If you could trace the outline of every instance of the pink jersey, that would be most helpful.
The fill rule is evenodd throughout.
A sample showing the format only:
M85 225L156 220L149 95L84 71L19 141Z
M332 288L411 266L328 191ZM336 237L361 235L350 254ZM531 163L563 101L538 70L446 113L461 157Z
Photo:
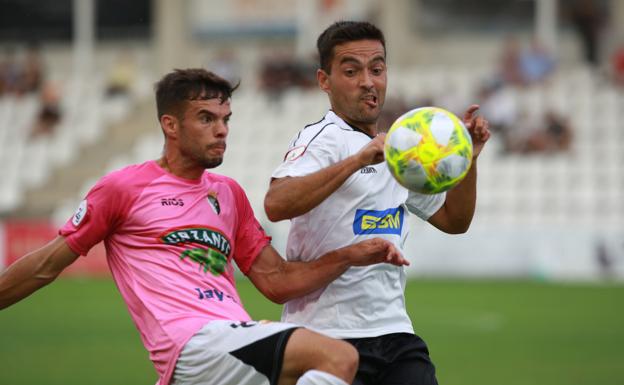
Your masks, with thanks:
M161 385L169 383L179 352L188 340L206 323L213 320L250 320L236 291L231 258L246 275L259 252L271 241L256 220L244 191L233 179L206 172L198 180L188 180L169 174L153 160L142 164L130 166L103 177L88 194L76 213L60 230L70 248L84 256L92 246L104 239L109 267L159 375Z

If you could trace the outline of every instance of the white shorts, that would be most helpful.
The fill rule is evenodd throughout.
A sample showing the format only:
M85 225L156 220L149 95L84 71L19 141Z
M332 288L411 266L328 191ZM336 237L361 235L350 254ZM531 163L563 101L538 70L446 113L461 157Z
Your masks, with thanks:
M194 335L184 347L177 361L171 385L272 385L277 383L281 369L285 347L290 336L297 326L292 324L275 322L261 323L253 321L245 322L220 320L208 323L199 332Z

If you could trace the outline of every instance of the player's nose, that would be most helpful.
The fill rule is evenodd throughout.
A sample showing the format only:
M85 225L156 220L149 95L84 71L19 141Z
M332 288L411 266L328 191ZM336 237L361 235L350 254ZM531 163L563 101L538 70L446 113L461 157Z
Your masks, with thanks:
M222 121L221 121L216 124L215 129L215 136L224 138L228 135L229 129L228 124Z
M360 79L360 86L367 89L371 89L373 86L373 80L371 74L367 71L361 71Z

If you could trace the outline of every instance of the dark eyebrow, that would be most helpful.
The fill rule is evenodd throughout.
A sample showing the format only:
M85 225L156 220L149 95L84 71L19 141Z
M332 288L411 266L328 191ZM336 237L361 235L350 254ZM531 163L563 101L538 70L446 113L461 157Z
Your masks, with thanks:
M381 62L385 63L385 57L382 55L377 55L379 56L375 56L370 62L372 63L381 61Z
M216 115L212 112L206 109L200 109L197 113L197 115L207 115L211 117L216 117Z
M346 56L341 59L340 64L341 65L345 63L349 63L361 65L362 63L358 60L352 57Z
M363 65L360 61L353 57L347 56L346 56L341 59L340 64L341 65L345 63L350 63L359 65ZM369 63L372 63L381 62L385 63L385 57L382 55L378 55L374 57L373 58Z
M210 111L206 109L200 109L197 113L197 115L206 115L212 118L217 118L217 115ZM224 116L224 119L228 119L232 116L232 112L231 112Z

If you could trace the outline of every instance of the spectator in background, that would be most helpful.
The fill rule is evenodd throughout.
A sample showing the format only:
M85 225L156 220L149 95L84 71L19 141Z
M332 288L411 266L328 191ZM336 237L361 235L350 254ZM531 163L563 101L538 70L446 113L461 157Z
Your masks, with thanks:
M522 51L519 58L519 63L521 82L526 85L538 83L545 81L555 70L555 60L548 50L541 43L535 36L531 41L530 46Z
M19 89L20 73L19 66L15 59L15 50L12 48L8 48L5 52L2 62L0 62L0 95L7 94L16 94Z
M56 85L48 82L43 87L40 96L41 107L31 131L31 139L43 135L48 135L52 133L61 119L60 92Z
M228 49L223 49L218 53L214 59L209 61L206 67L211 68L214 73L229 81L231 84L236 84L240 81L242 72L240 62L234 50Z
M551 148L557 151L568 151L571 147L573 136L573 131L568 119L552 110L548 110L545 116L547 133L551 140L552 146Z
M583 47L584 58L587 63L595 67L599 66L599 48L601 31L606 21L603 11L599 7L594 0L577 0L571 8L570 17L574 27L578 33Z
M8 89L8 85L6 83L6 74L8 70L8 65L7 61L5 57L0 57L0 97L4 96Z
M44 79L44 73L43 64L40 53L39 45L36 43L32 43L28 48L22 65L21 66L21 71L19 75L19 92L25 94L30 94L38 92L41 90Z
M596 261L600 274L604 280L608 280L613 279L616 273L614 267L616 261L609 249L606 239L597 239L595 247L595 255Z
M39 46L37 43L31 43L26 49L23 58L18 59L14 48L7 49L2 59L0 59L0 95L7 95L20 96L40 92L45 78L45 73L42 59L41 58Z
M572 130L568 120L551 109L549 109L542 115L531 115L525 111L519 114L517 122L507 131L504 137L505 145L506 153L534 154L536 153L551 154L568 151L571 145L572 139Z
M289 64L291 60L290 58L283 54L275 54L265 58L261 66L259 77L260 86L261 90L267 94L270 100L278 102L281 101L282 94L286 91L286 89L294 83L294 75L292 67Z
M498 78L502 83L512 85L522 85L523 81L522 72L520 66L520 60L521 50L520 43L516 37L512 36L508 36L503 43L502 52L500 59L498 72Z
M271 100L279 103L284 92L293 88L304 89L308 89L316 85L316 79L309 75L311 64L304 61L299 61L287 54L274 54L265 58L260 70L259 77L260 86L261 90L269 95Z
M108 77L106 92L106 96L110 97L119 96L128 96L134 83L136 76L136 71L135 64L130 52L123 52L116 60L112 67Z
M509 36L503 43L502 54L500 60L498 73L495 81L502 85L521 86L529 85L541 82L545 80L552 74L556 67L555 59L536 37L532 39L528 47L523 49L519 40L513 36Z
M511 89L496 81L488 81L481 86L478 92L478 99L482 112L488 119L491 124L491 131L495 132L504 142L508 142L510 134L518 120L519 115L518 106Z
M624 87L624 44L621 44L615 51L612 56L611 61L611 72L612 78L614 83L618 86Z
M529 138L526 144L525 152L532 152L555 153L569 150L572 138L572 134L569 123L564 117L557 114L552 110L548 110L544 115L542 128L537 130Z

